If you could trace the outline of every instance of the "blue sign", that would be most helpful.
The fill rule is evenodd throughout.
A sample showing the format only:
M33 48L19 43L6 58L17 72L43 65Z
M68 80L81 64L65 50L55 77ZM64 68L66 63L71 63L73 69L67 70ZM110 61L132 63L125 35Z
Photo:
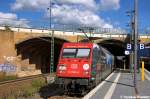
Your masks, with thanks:
M144 44L140 44L140 50L141 50L145 48Z
M150 48L145 48L143 49L138 51L138 56L141 57L150 57Z
M131 44L127 44L127 50L131 50L132 49L132 45Z
M128 51L133 50L132 44L127 44L126 48ZM145 45L143 44L138 44L138 49L142 50L145 49Z

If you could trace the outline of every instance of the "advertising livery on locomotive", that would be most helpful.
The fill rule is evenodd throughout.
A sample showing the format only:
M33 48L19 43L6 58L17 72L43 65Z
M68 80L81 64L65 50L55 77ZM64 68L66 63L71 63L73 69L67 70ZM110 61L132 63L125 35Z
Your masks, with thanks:
M60 54L59 61L57 67L57 72L56 70L57 76L56 83L63 86L65 90L69 92L78 90L78 92L90 89L98 84L98 83L112 72L114 65L114 57L111 53L101 46L98 45L93 43L86 43L80 42L78 43L64 43Z

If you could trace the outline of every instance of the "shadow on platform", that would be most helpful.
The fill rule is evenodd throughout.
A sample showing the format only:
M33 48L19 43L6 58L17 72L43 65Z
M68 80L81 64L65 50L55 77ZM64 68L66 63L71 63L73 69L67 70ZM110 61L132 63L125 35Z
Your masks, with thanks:
M51 84L49 84L41 88L40 89L39 93L41 98L46 99L47 99L54 96L60 96L64 95L63 92L59 87L59 86L53 83Z

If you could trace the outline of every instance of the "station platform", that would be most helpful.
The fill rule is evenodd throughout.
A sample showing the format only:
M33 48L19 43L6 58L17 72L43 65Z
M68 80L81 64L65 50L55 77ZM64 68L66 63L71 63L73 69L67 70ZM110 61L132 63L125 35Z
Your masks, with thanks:
M143 82L141 79L141 72L137 73L136 82L137 88L134 87L134 74L125 70L117 70L119 71L115 71L111 74L103 81L96 87L85 96L84 95L83 99L150 99L150 72L146 70L145 71L145 79Z

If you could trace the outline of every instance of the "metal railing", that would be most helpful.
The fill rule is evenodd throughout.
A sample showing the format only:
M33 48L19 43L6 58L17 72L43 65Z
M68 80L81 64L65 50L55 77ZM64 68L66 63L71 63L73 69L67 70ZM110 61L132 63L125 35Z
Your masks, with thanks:
M129 34L131 33L131 29L127 28L104 28L96 26L86 25L80 24L82 25L68 24L64 24L54 23L54 21L51 25L51 29L57 31L74 32L80 33L82 31L79 29L84 29L85 31L86 32L98 34L104 34L102 33L109 34ZM19 20L15 19L1 18L0 21L0 25L1 27L8 26L15 28L20 28L33 29L44 30L48 30L50 29L49 24L49 19L32 20L28 19L29 20ZM149 28L145 29L139 28L138 31L139 35L150 35L150 30Z

